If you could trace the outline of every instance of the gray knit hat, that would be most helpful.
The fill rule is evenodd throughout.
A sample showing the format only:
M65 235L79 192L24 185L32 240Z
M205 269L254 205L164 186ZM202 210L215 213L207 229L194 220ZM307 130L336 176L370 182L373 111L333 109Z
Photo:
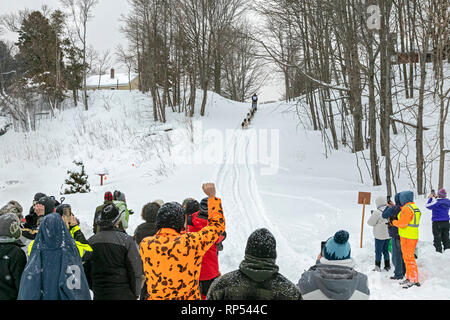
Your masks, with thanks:
M0 216L0 243L10 242L14 242L18 240L22 235L20 225L20 221L18 217L13 213L7 213Z

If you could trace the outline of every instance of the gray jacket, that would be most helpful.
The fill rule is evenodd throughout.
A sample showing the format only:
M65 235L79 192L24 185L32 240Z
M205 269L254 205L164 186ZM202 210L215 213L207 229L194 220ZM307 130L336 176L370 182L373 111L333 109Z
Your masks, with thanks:
M369 226L373 227L373 232L375 239L382 240L387 240L391 238L388 231L387 219L382 219L382 213L387 205L385 197L378 197L376 200L377 210L374 210L372 214L367 222Z
M367 276L354 270L350 265L354 265L352 259L336 262L327 260L323 258L307 271L303 273L298 283L303 300L368 300L370 295L370 291L368 287L368 280Z

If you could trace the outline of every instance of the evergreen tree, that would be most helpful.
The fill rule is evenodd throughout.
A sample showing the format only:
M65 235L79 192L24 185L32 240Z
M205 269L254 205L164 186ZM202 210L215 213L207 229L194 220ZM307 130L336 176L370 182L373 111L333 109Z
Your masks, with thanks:
M19 38L17 43L19 50L18 56L22 62L25 73L24 77L40 89L38 90L46 97L51 109L54 110L64 98L64 87L62 81L63 59L62 42L60 38L64 21L63 17L60 13L56 12L52 15L51 20L46 17L39 11L33 11L23 20L19 33Z
M90 192L90 185L88 181L88 176L85 171L84 163L80 161L74 161L74 164L78 167L73 170L68 170L67 173L70 177L64 181L66 186L63 194L67 194L86 193Z

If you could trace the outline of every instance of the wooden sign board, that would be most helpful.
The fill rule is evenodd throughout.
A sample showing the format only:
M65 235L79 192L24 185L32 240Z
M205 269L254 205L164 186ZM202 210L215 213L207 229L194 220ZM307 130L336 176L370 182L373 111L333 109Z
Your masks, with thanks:
M358 204L362 204L369 205L371 204L371 193L369 192L359 192L358 199Z

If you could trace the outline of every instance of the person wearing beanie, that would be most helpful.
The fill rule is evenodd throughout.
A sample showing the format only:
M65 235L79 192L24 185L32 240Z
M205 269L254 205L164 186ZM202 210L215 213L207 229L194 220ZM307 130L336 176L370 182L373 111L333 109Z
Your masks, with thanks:
M185 210L185 224L184 229L186 232L190 232L189 231L193 225L192 220L193 214L198 214L198 213L200 209L200 205L197 200L193 199L189 200L188 199L184 200L186 201L185 205L183 207Z
M114 203L113 202L113 196L112 192L108 191L104 193L104 201L102 205L98 206L97 207L95 210L93 224L93 233L95 234L100 231L100 227L98 226L96 222L102 210L106 205Z
M200 208L198 201L194 199L191 200L187 202L185 207L186 213L187 215L191 215L197 212L199 212Z
M212 284L207 295L207 300L301 300L302 296L296 285L279 273L279 268L276 263L277 254L275 237L268 229L256 229L249 237L246 244L244 260L240 264L238 269L223 275L216 279Z
M73 213L72 208L70 204L62 204L57 207L55 211L62 217L76 244L82 258L85 259L87 254L91 254L93 250L90 246L88 241L80 228L80 222Z
M437 195L433 194L434 193L430 194L429 199L426 205L427 209L432 210L432 229L434 241L433 242L436 251L441 253L445 250L450 249L450 241L449 236L450 226L449 219L450 201L447 197L446 189L439 190Z
M137 227L134 234L134 239L138 245L143 239L147 237L153 236L157 233L156 223L156 219L158 211L161 206L155 202L151 202L153 203L148 203L143 207L141 215L142 218L145 222Z
M140 258L137 245L133 238L126 233L120 226L121 220L121 213L115 204L108 204L103 207L96 224L100 227L100 231L87 240L94 251L85 259L84 270L90 287L94 294L94 300L136 300L140 296L144 278L141 258Z
M200 288L202 299L205 300L208 291L213 281L220 275L218 257L218 245L221 244L225 237L222 234L217 241L210 247L203 257L200 273ZM187 232L198 232L208 225L208 197L202 200L203 207L201 209L199 203L195 200L188 201L185 209L186 211L186 226L185 228Z
M16 214L20 221L23 218L22 213L23 213L23 209L22 206L16 201L12 200L8 202L4 207L0 208L0 215L2 215L8 213L12 213Z
M185 210L186 208L187 203L193 200L196 200L192 198L187 198L183 200L182 205L182 206Z
M79 251L80 256L84 259L85 255L93 251L89 245L89 243L86 239L84 235L79 227L79 222L73 214L71 210L71 206L68 204L61 204L55 209L55 213L61 216L64 222L66 227L69 231ZM35 244L35 240L33 240L27 245L28 249L27 252L28 256L30 256L32 249Z
M392 221L392 224L398 228L401 244L401 248L406 269L406 280L399 283L405 290L414 286L420 286L418 269L415 257L417 244L419 239L419 227L421 216L421 212L414 202L414 193L411 191L400 192L399 196L401 209L397 220Z
M148 291L147 300L201 300L201 295L199 286L201 266L204 255L219 238L225 229L225 221L221 201L216 195L215 185L211 183L205 183L202 188L208 198L208 224L199 232L190 232L181 234L185 221L185 211L181 205L174 202L164 204L159 210L157 215L156 224L158 231L155 236L146 238L140 243L140 252L145 272Z
M337 232L334 236L327 240L325 245L318 257L315 265L303 273L298 283L299 289L304 300L368 300L370 295L370 291L368 287L368 277L354 269L354 262L351 256L351 248L348 242L349 238L349 232L342 230Z
M54 198L45 195L41 193L37 193L34 198L33 205L32 209L30 209L30 214L25 217L26 221L23 226L23 234L26 238L30 240L34 240L38 231L39 225L43 218L47 215L54 213L56 206L56 202Z
M17 300L20 286L20 282L22 274L27 262L25 252L20 248L24 246L20 239L21 236L20 221L15 211L11 209L11 212L4 212L0 217L0 257L2 257L0 260L0 300Z
M124 231L128 229L129 217L129 216L134 214L134 211L129 209L128 208L125 195L123 192L116 190L113 194L113 202L119 210L121 214L121 222L120 226Z
M375 199L377 209L373 211L370 217L367 222L369 226L373 227L373 232L375 240L375 268L373 271L381 272L381 263L382 255L384 258L384 270L390 271L389 243L391 238L388 231L388 221L382 217L382 213L387 206L387 197L381 196Z
M394 267L394 275L389 278L392 280L403 280L406 273L406 269L401 248L401 242L398 230L398 228L391 224L394 220L398 220L398 215L401 211L400 199L400 195L399 193L395 195L394 200L395 202L390 201L387 205L382 214L382 218L387 219L388 221L388 232L391 239L391 246L392 260Z
M54 213L45 216L42 221L36 239L27 264L22 274L19 291L18 300L91 300L88 284L83 269L82 261L75 243L64 223L62 217L58 214Z

